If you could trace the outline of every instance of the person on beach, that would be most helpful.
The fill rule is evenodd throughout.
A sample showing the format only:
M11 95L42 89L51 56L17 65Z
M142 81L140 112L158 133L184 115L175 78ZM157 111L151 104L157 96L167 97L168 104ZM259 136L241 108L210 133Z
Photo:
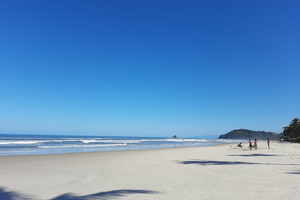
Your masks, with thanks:
M267 140L268 149L270 149L270 141L268 137Z
M242 148L242 143L239 143L237 146Z
M251 139L249 139L249 145L251 151L253 146Z
M257 150L258 144L257 145L257 140L256 138L254 144L255 150Z

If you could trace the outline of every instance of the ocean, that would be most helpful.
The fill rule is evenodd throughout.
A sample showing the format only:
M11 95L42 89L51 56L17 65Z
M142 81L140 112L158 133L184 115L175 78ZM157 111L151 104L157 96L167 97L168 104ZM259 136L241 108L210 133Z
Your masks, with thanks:
M153 149L164 148L181 147L202 146L206 146L225 143L237 143L241 141L230 140L210 139L184 138L180 138L176 139L160 137L127 137L105 136L69 136L47 135L32 135L0 134L0 156L17 155L44 154L56 154L67 153L84 152L107 151L133 150L146 149Z

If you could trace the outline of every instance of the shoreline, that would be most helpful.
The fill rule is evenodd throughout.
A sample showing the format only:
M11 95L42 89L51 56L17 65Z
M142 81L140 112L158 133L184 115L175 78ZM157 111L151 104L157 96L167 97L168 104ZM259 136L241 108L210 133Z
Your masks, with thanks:
M26 135L22 137L18 136L14 137L4 137L0 138L0 156L19 155L44 154L54 154L67 153L86 152L109 151L136 150L141 149L155 149L176 147L199 146L204 146L218 144L235 142L234 140L226 141L228 140L187 138L177 139L168 138L148 137L134 137L136 138L128 137L96 137L82 136L78 137L72 136L65 137L49 136L43 136L39 135L35 136Z
M236 144L218 144L209 146L193 147L177 147L158 149L86 152L58 154L0 156L0 199L9 200L15 197L44 200L73 199L99 199L103 198L138 199L236 199L244 198L251 199L261 198L266 199L298 199L300 192L300 182L299 178L300 170L300 144L271 142L271 150L267 149L266 144L259 143L259 150L252 150L236 148Z
M164 150L165 149L176 149L181 148L179 149L192 148L197 148L215 146L220 146L224 145L225 146L232 145L236 145L236 143L227 143L225 144L216 144L200 146L186 146L170 147L154 148L136 149L117 150L109 150L101 151L103 150L95 151L77 152L73 152L55 153L36 154L32 154L8 155L0 155L0 159L2 157L16 157L21 156L19 157L28 156L42 156L59 155L78 154L103 153L117 152L138 151Z

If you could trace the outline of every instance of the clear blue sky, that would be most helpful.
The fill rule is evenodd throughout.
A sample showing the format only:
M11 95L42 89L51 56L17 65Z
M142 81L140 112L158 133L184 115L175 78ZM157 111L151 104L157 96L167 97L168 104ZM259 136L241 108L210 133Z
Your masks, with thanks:
M105 135L152 136L168 136L176 134L180 137L186 137L200 135L220 135L239 128L278 132L294 118L300 116L300 0L207 0L177 1L151 0L147 1L135 0L25 0L0 0L0 129L0 133Z

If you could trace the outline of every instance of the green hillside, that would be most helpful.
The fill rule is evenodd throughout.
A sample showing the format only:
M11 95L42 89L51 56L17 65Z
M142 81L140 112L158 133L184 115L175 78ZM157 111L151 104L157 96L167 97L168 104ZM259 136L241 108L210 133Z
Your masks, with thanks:
M271 132L260 131L256 131L245 129L236 129L224 134L219 136L219 139L254 139L254 138L258 139L275 138L279 136L278 134Z

